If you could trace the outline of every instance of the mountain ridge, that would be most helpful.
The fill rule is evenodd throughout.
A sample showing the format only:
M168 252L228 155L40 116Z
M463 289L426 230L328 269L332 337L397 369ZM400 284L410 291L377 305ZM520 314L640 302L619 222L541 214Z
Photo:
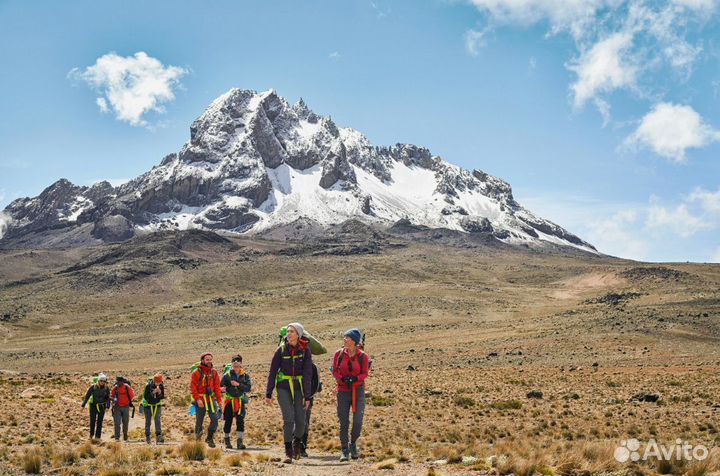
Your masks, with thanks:
M510 184L481 170L465 170L444 160L426 148L411 144L375 146L356 129L338 127L331 119L314 113L302 99L292 105L273 90L262 92L234 88L217 98L190 126L190 138L177 153L168 154L149 171L115 188L106 181L84 188L61 178L36 197L16 199L5 208L6 222L0 245L32 242L34 246L74 246L126 240L138 235L159 230L201 229L244 234L261 234L279 226L286 226L302 218L315 222L321 227L356 219L379 229L389 229L399 222L435 229L448 229L470 234L484 233L502 242L534 247L567 246L597 254L595 247L551 221L540 218L515 201Z

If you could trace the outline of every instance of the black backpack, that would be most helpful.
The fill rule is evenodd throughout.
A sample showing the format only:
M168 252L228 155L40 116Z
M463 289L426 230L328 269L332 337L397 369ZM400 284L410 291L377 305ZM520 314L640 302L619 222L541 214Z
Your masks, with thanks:
M312 376L311 386L312 392L312 396L322 391L323 384L322 383L317 366L313 362L312 367L313 371Z

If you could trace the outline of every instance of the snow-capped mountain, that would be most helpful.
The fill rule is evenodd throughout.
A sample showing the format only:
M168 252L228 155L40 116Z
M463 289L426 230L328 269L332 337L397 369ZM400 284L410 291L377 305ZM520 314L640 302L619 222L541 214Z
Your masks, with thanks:
M427 149L407 143L386 147L373 146L358 130L338 127L331 119L312 112L302 100L292 105L272 90L262 93L234 88L214 101L191 126L190 139L178 153L170 154L148 172L116 188L104 181L89 187L76 186L63 178L35 197L15 200L4 210L5 231L1 241L40 241L49 246L80 242L121 241L141 233L158 230L198 228L253 234L302 219L332 226L352 218L383 229L400 220L432 228L444 228L470 233L487 233L506 243L522 243L539 246L550 243L594 252L596 248L557 225L532 214L514 200L509 183L478 170L468 171L444 161Z

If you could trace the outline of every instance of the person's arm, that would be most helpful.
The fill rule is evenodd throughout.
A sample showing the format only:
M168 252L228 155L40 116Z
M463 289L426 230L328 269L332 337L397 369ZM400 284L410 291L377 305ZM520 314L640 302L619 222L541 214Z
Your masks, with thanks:
M132 387L128 385L128 394L130 402L131 406L132 404L132 402L135 397L135 393Z
M161 400L165 399L164 386L164 384L160 384L159 387L160 389L159 400Z
M246 393L251 391L251 379L249 375L250 374L244 374L243 377L240 382L239 388L241 392Z
M333 359L333 376L337 382L343 381L342 380L343 376L340 372L339 366L338 363L340 354L343 352L341 348L340 350L336 351L336 352Z
M147 384L144 388L143 394L143 398L148 402L151 402L153 397L151 388L151 384Z
M312 380L313 370L312 353L309 347L306 350L306 354L303 360L303 372L302 370L303 379L304 395L306 396L306 400L309 400L312 396L313 391L312 388Z
M215 374L215 378L213 380L213 393L214 391L216 398L217 403L218 401L219 406L222 406L223 394L222 389L221 391L220 378L219 374L216 370Z
M224 374L221 379L221 381L220 386L226 389L231 386L231 380L229 374Z
M268 376L266 391L266 398L272 398L272 394L275 387L277 373L280 367L281 356L280 353L280 347L278 347L272 359L270 369Z
M190 385L190 391L194 402L195 401L202 401L202 395L200 392L199 388L200 372L196 370L191 374Z
M365 380L368 375L369 369L369 355L363 352L358 360L360 361L360 373L357 377L357 382L361 383Z
M81 406L83 407L86 405L90 398L92 394L94 386L91 385L86 393Z

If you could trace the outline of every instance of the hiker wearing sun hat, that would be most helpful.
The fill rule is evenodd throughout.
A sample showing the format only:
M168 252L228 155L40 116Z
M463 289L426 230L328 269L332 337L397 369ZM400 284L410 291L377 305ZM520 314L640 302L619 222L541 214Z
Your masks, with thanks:
M101 439L104 415L106 410L110 404L110 390L107 384L107 376L103 373L99 373L93 380L92 384L88 389L86 393L81 406L89 405L90 425L90 438Z
M164 377L160 372L151 377L148 381L143 392L143 400L140 407L141 411L145 416L145 431L146 443L151 444L151 427L154 420L157 443L163 443L164 439L162 435L161 422L162 408L164 404L165 395L164 390Z
M299 323L295 322L287 325L287 333L273 356L267 382L266 395L266 404L272 405L273 390L277 389L277 397L283 418L283 432L286 457L284 463L291 463L293 459L300 459L302 447L302 439L305 428L306 409L310 406L312 393L312 353L309 346L309 341L304 335L304 327Z
M195 436L198 441L201 437L203 432L203 423L206 412L210 419L206 441L209 447L214 448L215 446L213 439L215 431L217 430L222 400L222 394L220 386L220 379L219 374L213 366L213 357L210 352L206 352L200 355L200 362L192 367L190 387L193 403L196 409L195 413L196 419L195 432Z
M337 413L340 425L340 437L342 452L340 461L346 461L351 457L355 459L359 458L359 452L357 446L357 441L361 434L365 405L364 383L369 371L369 357L361 348L363 344L363 336L359 329L353 328L346 331L343 336L343 347L336 352L333 359L332 373L337 383ZM348 439L351 409L352 411L352 428Z

